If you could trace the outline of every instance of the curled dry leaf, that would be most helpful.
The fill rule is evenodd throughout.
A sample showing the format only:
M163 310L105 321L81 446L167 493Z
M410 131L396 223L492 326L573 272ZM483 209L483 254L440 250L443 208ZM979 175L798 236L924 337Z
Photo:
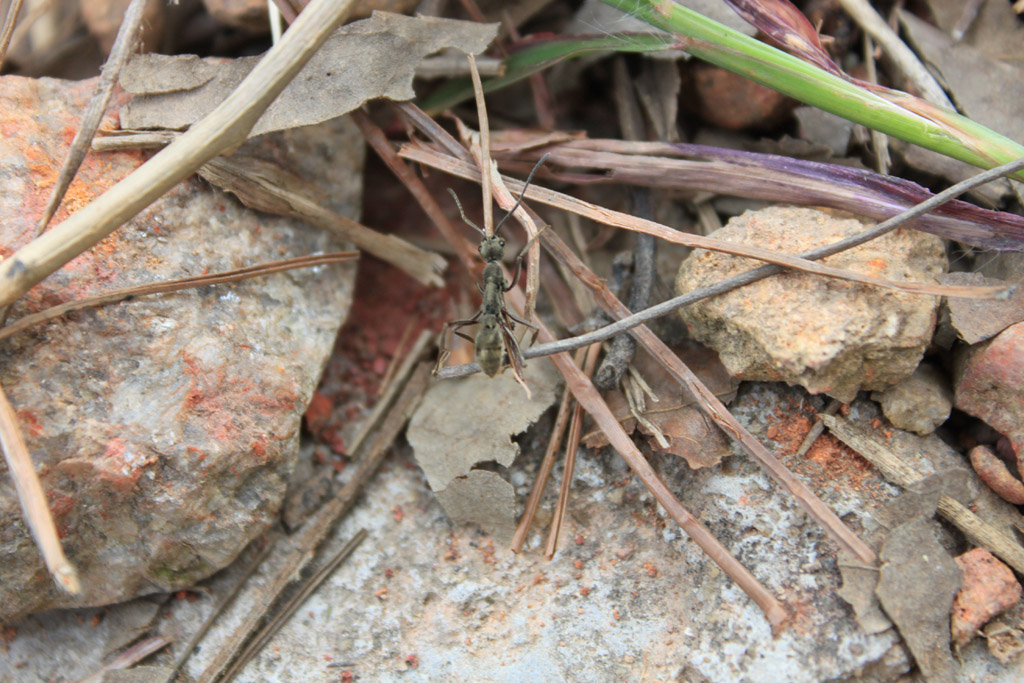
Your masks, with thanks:
M634 358L633 367L647 382L658 401L647 400L647 409L642 414L645 419L665 436L668 442L667 447L660 443L650 428L642 425L640 431L649 437L648 442L652 448L685 458L692 469L714 466L731 453L728 440L714 424L707 420L694 404L694 399L642 348ZM694 342L688 342L675 352L723 402L729 403L735 396L740 381L729 375L714 351ZM627 399L620 390L607 392L606 401L627 433L631 433L638 422L631 414ZM583 442L589 449L608 445L607 437L599 430L593 429L584 436Z
M344 115L371 99L409 100L413 98L412 80L416 66L425 56L444 48L452 48L475 54L482 52L493 39L497 30L497 24L483 24L430 17L413 17L377 12L371 18L349 24L336 31L255 124L250 135L315 124ZM183 129L202 118L219 105L259 61L259 57L230 60L149 54L136 56L123 71L120 80L121 87L136 96L120 112L122 127L134 129Z

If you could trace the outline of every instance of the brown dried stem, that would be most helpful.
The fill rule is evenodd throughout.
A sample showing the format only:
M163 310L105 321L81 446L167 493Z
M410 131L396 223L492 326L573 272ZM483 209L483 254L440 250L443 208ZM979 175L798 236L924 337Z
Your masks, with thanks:
M548 480L553 469L555 458L564 435L573 401L571 394L567 387L563 392L559 409L548 440L546 451L534 480L533 486L525 505L523 514L515 532L510 546L513 552L520 553L539 506ZM580 349L577 353L574 362L577 366L582 362L584 350Z
M612 210L536 185L532 185L525 191L525 197L612 226L649 234L673 243L746 257L801 271L850 281L925 295L991 299L1006 295L1008 291L1006 287L943 286L925 283L896 282L818 263L802 258L765 249L682 232L661 224ZM470 180L478 181L479 173L472 165L418 145L406 144L399 150L400 156ZM521 191L524 184L513 179L505 178L512 191Z
M467 54L468 62L472 79L478 117L480 153L478 159L479 167L483 171L481 181L483 220L483 228L485 236L490 236L494 233L493 210L493 203L491 189L491 178L492 174L490 148L489 124L485 101L480 77L473 54Z
M251 266L224 272L164 281L114 290L103 294L67 302L24 317L0 329L0 342L29 328L78 310L106 305L140 296L172 292L193 288L228 283L298 268L310 267L354 260L359 256L358 252L347 251L300 257Z
M46 497L20 430L17 417L2 387L0 387L0 442L10 475L14 485L26 524L30 529L44 561L56 585L67 593L74 595L80 593L81 587L76 569L65 556Z
M581 440L583 417L582 405L578 401L572 415L568 439L566 445L565 460L558 500L554 509L545 552L546 557L550 560L556 552L563 521L567 508L577 452ZM594 344L587 350L583 369L583 373L588 379L592 379L596 364L597 358L601 350L602 344Z
M57 209L88 151L118 80L121 69L133 53L147 0L132 0L126 11L109 55L102 68L100 77L63 164L42 216L37 224L35 237L42 233Z

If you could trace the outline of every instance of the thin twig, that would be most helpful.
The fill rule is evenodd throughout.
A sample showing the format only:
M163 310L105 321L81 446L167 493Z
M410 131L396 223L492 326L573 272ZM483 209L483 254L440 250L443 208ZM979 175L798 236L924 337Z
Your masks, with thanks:
M622 319L598 330L550 344L539 344L523 351L523 357L528 359L583 347L595 342L604 340L682 307L708 297L727 292L742 286L781 272L782 268L775 265L762 266L711 285L679 296ZM819 259L858 245L893 230L900 225L928 212L977 186L1024 168L1024 158L984 172L959 183L886 221L849 238L801 254L804 259ZM479 370L468 366L454 366L447 368L439 374L440 378L464 376ZM529 198L533 187L526 192ZM511 180L509 185L516 186Z
M58 225L24 246L0 263L0 307L11 304L36 284L69 261L101 240L136 215L154 200L215 156L241 144L263 112L347 16L355 0L313 0L289 29L280 43L272 48L229 96L211 113L102 195Z
M546 485L554 466L555 458L564 435L573 401L570 391L567 387L563 392L559 409L548 440L545 453L540 466L535 476L532 489L524 507L524 511L511 542L511 550L517 554L521 551L540 504ZM582 360L582 355L584 351L580 349L574 362L578 365Z
M566 447L564 464L559 495L554 509L545 551L547 559L552 559L557 549L558 541L567 508L574 471L577 452L579 448L582 431L583 415L583 407L578 401L572 415ZM594 344L587 350L583 369L584 375L591 379L594 372L597 358L601 350L601 344Z
M7 9L2 29L0 29L0 69L2 69L15 27L18 15L22 6L23 0L12 0Z
M673 243L755 259L805 272L871 285L925 295L992 299L1007 295L1010 290L1006 287L955 287L913 282L895 282L817 263L806 256L831 247L821 247L802 256L794 256L750 245L731 242L678 231L668 226L615 211L536 185L532 185L525 191L525 197L616 227L647 233ZM422 147L406 144L399 152L400 156L411 159L454 175L479 182L479 171L471 165ZM866 241L892 230L890 220L835 244L843 244L842 250L859 245L861 236L868 234ZM524 184L516 180L502 176L511 191L522 192ZM1024 159L998 168L1005 168L1019 163L1024 168ZM747 273L757 273L758 268Z
M291 550L276 575L270 578L260 595L249 605L249 609L229 638L228 645L223 647L197 679L198 683L210 683L215 680L248 640L251 634L259 625L267 611L278 599L306 563L317 547L321 545L335 525L353 505L364 487L377 470L429 383L430 365L424 363L415 367L393 407L384 418L376 432L376 437L366 449L352 477L342 488L335 497L303 525L298 533L289 539Z
M874 465L885 478L904 488L910 487L924 477L903 458L875 435L843 418L820 414L819 418L829 429L832 434ZM1013 538L981 519L958 501L944 494L939 496L937 511L966 534L972 542L989 550L1012 566L1019 573L1024 573L1024 548Z
M252 266L219 273L187 277L124 288L54 306L23 317L0 329L0 342L29 328L78 310L106 305L141 296L172 292L199 287L229 283L288 270L338 263L358 259L358 252L347 251L299 257Z
M57 209L88 151L92 140L96 133L118 80L121 69L133 53L147 0L132 0L126 11L109 55L102 68L99 80L87 106L51 193L46 207L37 225L34 237L42 233Z
M255 634L250 642L219 679L225 683L234 679L252 658L259 653L280 629L287 622L309 597L366 538L368 532L361 528L327 563L303 584L300 590L286 602L268 623Z
M30 530L50 574L57 586L67 593L77 595L82 590L76 569L64 554L46 497L18 424L17 416L8 399L5 391L0 385L0 442L10 475L27 525Z
M283 535L278 532L264 539L264 547L251 559L247 563L241 574L230 588L216 603L209 614L186 644L175 660L164 683L173 683L177 675L189 658L196 647L208 631L238 595L251 577L276 547L276 542Z
M382 234L344 215L326 208L309 196L306 181L282 166L254 157L237 154L228 157L219 157L211 160L198 169L199 175L217 186L234 194L248 207L274 214L293 217L334 233L351 242L358 248L392 265L424 285L440 288L444 283L439 274L446 268L447 262L439 255L422 249L393 234Z

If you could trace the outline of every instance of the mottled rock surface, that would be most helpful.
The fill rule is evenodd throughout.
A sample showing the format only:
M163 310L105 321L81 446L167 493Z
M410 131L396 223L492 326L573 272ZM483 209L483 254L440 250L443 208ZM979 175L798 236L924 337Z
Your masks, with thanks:
M885 415L895 426L924 435L931 433L948 419L952 406L952 391L948 384L948 380L932 365L922 364L908 377L889 389L872 393L872 399L879 402Z
M1022 590L1011 569L983 548L975 548L955 558L956 562L963 574L963 586L956 597L951 622L951 631L954 642L959 647L966 645L988 621L1006 611L1019 602Z
M0 462L0 621L53 606L106 604L142 594L188 586L231 562L246 544L275 519L295 458L301 417L349 303L353 263L272 275L239 283L142 298L65 317L16 336L0 346L0 379L18 414L68 556L78 566L85 592L76 600L56 594L24 524L6 467ZM111 236L48 278L12 308L12 320L51 305L119 287L224 270L342 247L332 236L297 222L247 211L233 198L193 178L182 183ZM7 77L0 78L0 174L5 190L0 196L0 250L6 257L30 238L95 81L77 83ZM334 209L355 214L363 144L348 126L335 122L249 143L246 147L272 159L295 153L298 172L329 184ZM136 152L89 155L54 222L58 222L139 166L147 156Z
M1011 326L989 341L969 347L958 359L955 377L955 407L983 420L1009 440L1018 460L1018 468L1024 458L1024 323L1018 323Z
M746 456L727 457L720 465L695 471L675 455L651 454L652 464L682 501L792 612L791 626L775 638L759 609L678 529L613 452L580 452L562 542L551 562L542 551L557 487L549 486L523 553L517 556L472 526L452 526L407 449L399 448L333 534L323 556L328 557L363 527L368 538L297 612L236 680L242 683L264 683L348 680L414 683L438 681L597 681L895 681L913 665L893 629L866 635L837 593L841 581L835 544ZM746 385L730 408L742 423L866 539L881 528L876 516L900 493L868 464L826 434L801 458L794 454L825 400L782 385ZM89 623L100 610L45 613L19 624L0 663L0 679L29 683L59 675L77 678L94 671L112 637ZM155 630L174 638L175 644L149 661L160 666L171 660L241 573L238 564L207 582L211 595L174 595ZM272 569L263 569L216 624L185 668L192 677L200 675L259 595ZM880 424L919 472L932 473L964 462L934 434L923 438ZM959 652L964 680L1011 682L1019 679L1016 661L1004 666L990 654L981 638ZM547 431L543 424L520 440L524 453L511 468L520 510L543 455ZM856 401L849 416L863 426L878 424L879 409L870 401ZM34 656L47 648L60 651L52 657ZM124 605L107 610L104 624Z
M729 371L742 379L780 381L804 386L813 393L824 393L848 403L860 389L885 389L911 374L919 362L934 330L938 299L790 271L683 308L680 313L695 337L716 349ZM746 243L795 255L865 230L866 225L852 218L839 218L810 208L771 207L738 216L711 236L729 241ZM827 264L887 279L930 282L947 267L941 239L911 230L898 230L879 239L823 260ZM681 266L675 285L680 294L717 282L761 264L743 258L697 249Z

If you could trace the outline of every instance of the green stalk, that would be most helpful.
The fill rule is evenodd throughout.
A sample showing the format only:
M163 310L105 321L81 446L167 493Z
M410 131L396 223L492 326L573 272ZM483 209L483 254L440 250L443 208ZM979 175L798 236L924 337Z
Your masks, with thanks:
M605 52L648 52L669 49L676 40L669 35L637 34L598 37L582 36L569 36L544 41L511 54L503 62L504 74L482 82L484 93L500 89L545 69L564 59ZM452 79L429 96L420 106L429 113L433 114L448 108L473 96L472 84L468 77Z
M601 0L676 36L675 47L796 99L870 128L986 169L1024 157L1024 146L958 114L902 93L892 92L890 99L856 85L800 59L724 26L689 9L667 0ZM1018 172L1014 177L1024 181L1024 172Z

